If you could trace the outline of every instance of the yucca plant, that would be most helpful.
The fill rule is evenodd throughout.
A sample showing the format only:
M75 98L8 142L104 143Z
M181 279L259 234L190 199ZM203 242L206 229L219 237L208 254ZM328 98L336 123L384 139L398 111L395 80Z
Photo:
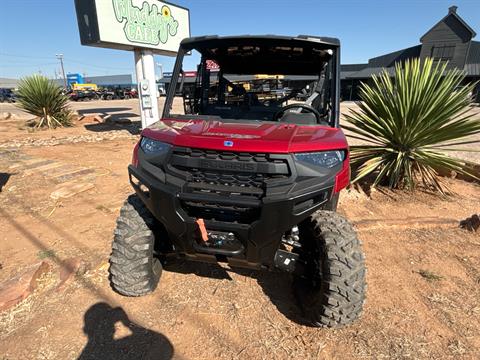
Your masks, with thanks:
M52 81L43 76L36 74L22 79L19 84L19 88L17 93L18 97L17 105L29 113L38 117L36 127L42 127L55 128L59 126L66 126L71 125L71 112L68 106L68 97L63 94L61 88Z
M357 169L353 182L357 181L369 175L373 176L373 187L379 184L387 185L391 188L404 188L413 189L420 183L429 188L445 193L447 189L439 176L438 170L446 170L473 176L468 169L468 162L449 157L445 152L449 150L468 151L472 149L453 149L454 146L470 144L479 141L468 141L464 138L480 132L480 120L469 113L470 94L475 84L460 87L465 77L460 70L447 70L447 63L438 61L413 59L395 66L395 75L392 79L385 70L379 76L373 76L371 85L363 83L360 88L360 97L359 110L353 110L345 116L350 124L342 126L350 132L348 136L366 143L351 147L351 158L353 167Z

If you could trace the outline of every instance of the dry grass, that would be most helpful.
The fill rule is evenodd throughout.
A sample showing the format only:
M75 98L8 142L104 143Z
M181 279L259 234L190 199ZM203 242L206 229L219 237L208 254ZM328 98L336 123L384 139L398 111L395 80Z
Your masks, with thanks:
M44 274L37 280L38 286L34 293L12 308L7 311L0 313L0 339L8 337L8 335L15 331L26 323L43 305L46 293L52 291L58 281L57 273L49 272Z
M418 274L428 281L432 282L439 281L443 279L443 277L432 272L428 270L420 269L422 270L417 271Z

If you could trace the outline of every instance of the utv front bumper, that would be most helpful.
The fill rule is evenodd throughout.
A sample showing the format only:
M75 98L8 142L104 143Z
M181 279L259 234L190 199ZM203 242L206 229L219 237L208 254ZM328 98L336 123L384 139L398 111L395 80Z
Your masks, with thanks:
M245 186L245 182L250 184L255 181L230 172L230 183L221 184L226 178L222 172L220 181L216 181L214 172L208 171L200 177L200 181L193 181L198 175L198 162L178 158L178 153L169 154L168 165L160 166L139 150L137 167L129 166L129 177L132 185L138 195L158 221L164 225L177 254L183 255L193 260L210 261L228 261L230 265L255 268L273 268L275 256L284 234L302 221L315 211L322 208L332 199L336 173L339 169L333 169L327 174L316 175L310 171L301 170L290 155L271 155L272 163L286 165L289 174L279 179L264 180L262 194L256 193L256 186ZM223 233L236 240L227 246L213 246L203 241L197 222L199 218L203 219L207 231L213 234ZM278 171L280 168L262 166L263 172ZM235 188L226 196L224 192L228 189ZM235 186L230 185L235 180Z

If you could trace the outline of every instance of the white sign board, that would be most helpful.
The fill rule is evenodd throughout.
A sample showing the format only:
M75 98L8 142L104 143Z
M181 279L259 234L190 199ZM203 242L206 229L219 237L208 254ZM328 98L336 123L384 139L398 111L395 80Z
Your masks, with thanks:
M166 2L154 0L75 0L81 39L83 45L95 46L128 50L139 49L148 49L158 54L169 55L175 55L178 50L181 40L190 36L189 10Z

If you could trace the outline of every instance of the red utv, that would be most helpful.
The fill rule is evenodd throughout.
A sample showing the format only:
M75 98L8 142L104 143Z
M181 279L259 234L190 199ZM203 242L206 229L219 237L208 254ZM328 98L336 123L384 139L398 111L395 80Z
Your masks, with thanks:
M294 276L294 287L305 317L315 326L339 326L351 323L361 314L365 295L365 264L361 245L351 224L336 212L339 192L348 185L350 173L348 144L339 124L339 84L340 44L337 39L307 36L290 37L270 36L226 37L208 36L186 39L181 43L161 120L143 130L141 139L134 150L133 161L128 170L131 182L136 194L129 197L121 211L115 232L110 270L113 286L119 293L130 296L139 296L152 292L156 287L162 272L162 260L171 256L206 262L225 262L231 266L271 271L278 270L289 272ZM186 114L173 114L172 109L175 93L183 87L182 65L185 53L198 52L200 60L194 88L185 100ZM309 92L309 96L298 102L299 95Z

